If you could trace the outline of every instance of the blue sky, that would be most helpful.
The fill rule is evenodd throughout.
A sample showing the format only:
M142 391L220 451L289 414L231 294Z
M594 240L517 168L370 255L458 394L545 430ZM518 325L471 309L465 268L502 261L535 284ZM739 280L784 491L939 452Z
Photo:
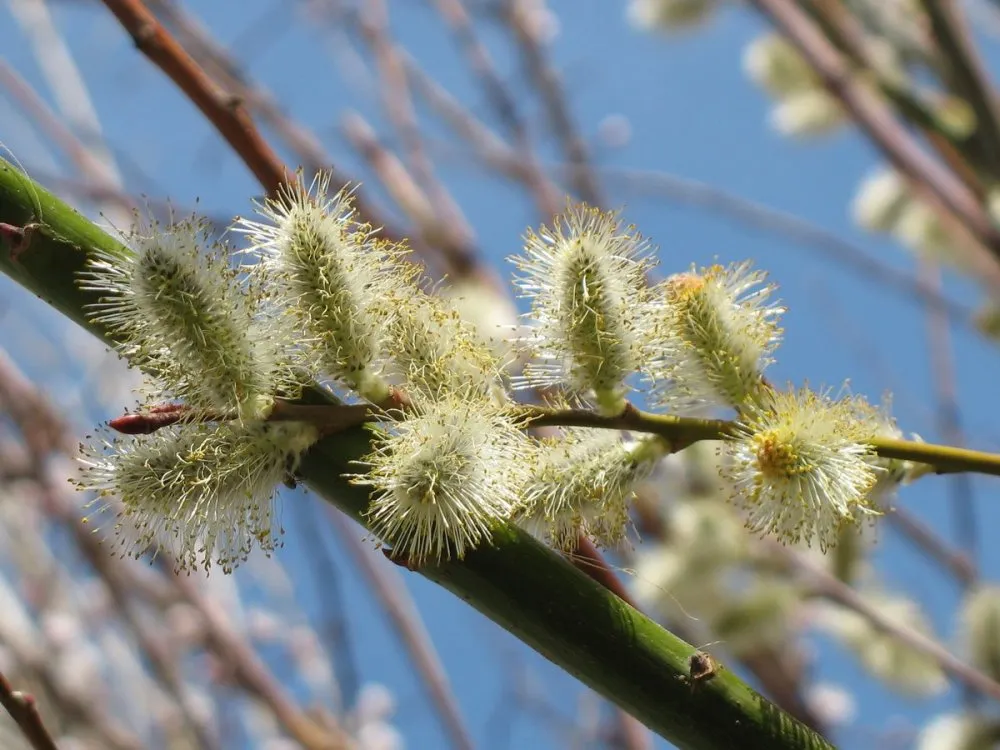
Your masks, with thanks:
M891 267L913 271L912 258L891 242L865 234L850 224L847 207L859 180L879 159L871 147L850 130L817 142L791 142L767 127L768 100L745 79L740 62L743 49L764 27L759 18L742 9L727 10L700 32L669 38L639 33L627 24L623 4L593 0L552 0L561 28L551 51L572 94L573 112L583 134L591 141L608 115L625 115L633 137L623 148L595 147L594 160L601 168L661 170L703 182L800 216L851 240ZM673 204L609 181L607 198L659 246L664 273L717 260L727 262L751 258L770 272L789 311L773 380L837 385L850 378L852 390L877 401L891 391L901 428L937 441L925 313L912 301L804 248L689 206ZM135 191L189 205L198 197L202 209L225 216L248 212L257 184L191 107L134 49L107 13L99 5L56 3L57 17L83 71L107 137L123 160L143 167L124 170ZM407 578L478 742L485 748L567 746L566 738L550 733L551 725L522 710L512 722L494 718L515 675L569 717L578 709L580 687L450 595L414 575ZM240 44L237 53L255 77L278 93L289 112L321 133L338 166L360 175L360 162L338 135L338 119L348 107L379 121L379 101L363 76L347 75L335 43L316 30L279 23L271 3L249 0L234 17L232 3L199 3L196 11L224 44ZM410 672L407 658L331 536L354 660L362 678L391 686L399 701L397 720L411 748L444 747L443 734ZM474 227L484 256L505 273L503 258L516 251L523 228L537 221L532 206L515 190L462 163L441 127L432 125L441 173ZM818 639L817 678L856 689L857 717L836 737L844 748L870 747L879 731L918 723L957 702L956 690L931 701L902 701L878 686L830 644ZM436 17L423 2L391 2L392 26L396 37L451 91L481 114L489 110ZM983 449L997 449L995 383L996 349L965 325L953 329L960 403L970 444ZM958 592L953 582L885 528L875 556L884 584L916 595L930 614L939 636L952 637ZM945 479L929 478L903 492L899 502L947 537L954 538ZM29 167L52 172L66 166L39 145L5 102L0 107L0 140ZM487 24L486 37L537 131L543 128L542 110L527 90L501 30ZM313 497L288 496L286 504L286 548L279 554L302 575L302 596L308 599L308 562L294 549L298 525L288 516L319 513ZM12 32L3 50L9 62L44 93L46 88L24 39ZM993 481L974 480L979 529L994 528L1000 520ZM46 315L0 278L0 299L10 296L23 316ZM945 291L968 304L977 299L972 283L948 276ZM981 564L986 579L1000 571L1000 549L984 543ZM0 329L0 344L27 359L29 343ZM51 324L46 324L56 349L65 345ZM11 22L0 8L0 27Z

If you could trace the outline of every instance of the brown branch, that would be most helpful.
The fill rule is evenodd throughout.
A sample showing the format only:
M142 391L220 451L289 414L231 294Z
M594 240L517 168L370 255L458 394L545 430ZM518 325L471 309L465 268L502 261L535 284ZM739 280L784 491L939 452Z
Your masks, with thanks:
M498 73L487 49L478 36L474 25L461 0L434 0L434 5L451 28L470 65L471 69L481 81L488 100L513 141L513 148L517 161L525 175L524 183L531 190L543 219L547 220L562 208L562 193L545 174L532 147L527 126L520 114L516 99L511 93ZM471 114L464 110L462 120L474 120Z
M347 750L353 746L349 737L338 727L325 727L300 710L250 645L233 627L227 616L217 603L203 596L190 577L174 575L173 579L184 600L198 611L202 618L207 638L227 667L231 668L234 681L249 694L268 707L277 721L290 736L308 750ZM161 553L158 558L161 567L168 575L177 566L168 556Z
M970 104L976 116L977 126L973 136L981 146L980 150L994 176L1000 175L1000 114L995 93L972 40L961 19L961 10L953 0L921 0L921 4L929 19L934 37L941 51L950 87Z
M407 163L421 189L425 191L436 212L436 223L447 237L447 244L440 246L448 255L456 271L472 268L477 264L473 249L473 231L452 196L436 176L433 165L426 152L413 104L408 80L400 51L390 38L388 9L384 0L368 0L359 10L357 26L373 54L381 83L380 89L383 106L407 154Z
M816 593L861 615L878 629L891 635L902 643L931 658L942 670L964 686L1000 701L1000 684L987 675L962 661L933 639L896 622L885 616L879 608L866 600L854 589L816 565L804 555L776 542L768 541L767 545L790 569L802 573Z
M259 116L260 120L282 140L308 172L332 171L334 183L339 186L354 184L358 181L331 167L331 160L317 135L285 113L273 94L259 83L251 80L240 64L176 3L169 0L148 0L148 5L174 32L192 56L212 78L242 100L246 107ZM405 232L390 224L382 213L358 190L353 193L356 211L364 220L380 228L380 235L393 241L401 241Z
M950 572L964 587L974 582L977 577L976 568L965 554L951 548L929 527L904 509L899 507L886 508L886 519L911 541Z
M973 316L971 309L944 296L941 291L922 278L904 273L872 257L860 247L823 228L796 216L738 196L708 184L661 172L607 168L602 171L608 181L623 182L627 187L643 194L664 196L669 200L702 208L736 220L745 225L780 236L798 244L811 248L827 258L844 263L860 274L865 280L873 280L886 287L890 287L925 304L933 304L955 321L968 324Z
M244 162L267 192L272 194L289 179L286 167L260 134L240 99L225 92L208 77L204 71L166 30L141 0L102 0L125 30L130 34L138 49L168 76L199 109Z
M917 142L895 118L887 106L872 90L853 75L848 63L799 6L790 0L751 0L754 6L773 20L817 73L827 89L840 100L856 122L901 173L913 182L921 197L954 219L947 225L961 236L970 235L989 250L995 257L1000 257L1000 233L975 195L960 179L926 153ZM1000 283L1000 271L994 261L990 266L980 263L985 273L988 269L995 289Z
M45 397L38 391L0 349L0 403L18 426L30 451L31 477L38 485L41 504L46 513L70 531L81 553L104 583L124 622L149 660L152 672L167 694L176 701L183 721L200 747L208 749L219 746L206 723L197 717L198 712L177 671L177 659L167 649L167 641L158 633L154 632L134 611L132 595L148 592L148 587L136 577L139 571L113 556L102 545L100 539L80 522L76 504L57 488L45 465L45 457L53 452L70 453L74 446L67 426ZM176 597L166 601L158 591L155 597L162 606L172 604Z
M10 97L34 122L39 131L60 149L70 160L81 174L92 182L112 190L118 187L108 179L107 167L92 154L71 129L66 126L27 82L11 67L4 60L0 59L0 84L7 92Z
M341 119L345 136L374 172L392 198L414 224L421 239L429 245L440 247L448 244L448 229L442 226L430 200L401 161L381 144L372 127L360 114L349 112ZM456 256L446 255L446 260L451 261L470 257L464 252ZM461 270L463 276L472 270L467 267Z
M31 747L35 750L58 750L56 743L47 730L38 709L35 699L30 695L14 690L5 676L0 673L0 702L18 726Z

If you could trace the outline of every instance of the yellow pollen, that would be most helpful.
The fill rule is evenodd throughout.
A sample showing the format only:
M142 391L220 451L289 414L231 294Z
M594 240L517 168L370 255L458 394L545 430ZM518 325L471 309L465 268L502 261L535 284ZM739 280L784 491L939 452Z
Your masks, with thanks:
M675 275L667 281L666 288L666 296L671 302L678 303L682 303L690 299L699 293L704 287L706 283L706 278L700 275L692 273L685 273Z
M790 477L803 471L800 458L793 445L780 439L773 431L770 431L754 435L753 441L757 466L763 475L770 478L785 477Z

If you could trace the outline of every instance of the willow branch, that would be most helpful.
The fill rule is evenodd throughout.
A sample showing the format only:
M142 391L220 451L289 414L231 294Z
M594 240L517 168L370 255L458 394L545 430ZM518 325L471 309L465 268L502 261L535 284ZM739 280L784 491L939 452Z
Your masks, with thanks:
M723 420L693 418L654 414L630 407L620 416L608 417L589 410L577 409L564 410L533 406L523 408L523 415L532 426L576 426L627 430L655 434L667 439L676 450L702 440L716 440L733 438L736 423ZM957 447L886 438L874 438L868 442L874 453L885 458L913 461L929 465L938 473L971 472L1000 476L1000 455Z
M244 162L267 192L273 194L288 178L286 167L258 131L240 99L223 91L163 27L141 0L103 0L105 4L132 38L136 46L147 58L164 72L199 109Z
M921 4L929 19L934 37L941 51L948 78L952 89L969 102L976 116L977 125L974 136L981 145L981 150L994 176L1000 176L1000 114L995 93L973 43L961 19L959 5L951 0L921 0Z
M899 623L886 616L879 607L870 603L853 588L815 565L803 555L776 543L769 546L793 569L805 574L816 593L861 615L873 625L915 650L932 658L943 671L965 686L1000 701L1000 684L982 672L965 663L933 639Z
M490 544L470 551L464 559L424 566L417 572L441 585L679 747L700 750L719 750L736 746L751 750L779 750L831 748L828 742L751 689L730 670L721 670L714 678L692 689L689 671L697 650L662 628L584 575L554 552L515 527L504 525L495 530ZM0 269L92 332L110 341L109 331L88 323L83 310L96 296L78 288L74 279L92 252L127 255L126 248L5 162L0 161L0 222L12 226L36 225L29 242L12 258L10 241L0 239ZM357 469L355 462L372 450L368 431L355 427L320 441L301 461L301 476L318 494L364 523L370 497L367 491L343 478Z
M587 409L565 409L528 405L518 407L516 415L528 428L570 426L631 431L657 435L667 440L674 452L700 441L733 439L738 436L738 424L732 421L658 414L640 410L630 404L621 415L609 416ZM1000 476L1000 455L961 447L890 438L876 437L867 442L874 454L882 457L926 464L939 474L967 472ZM406 396L398 391L382 405L300 404L278 401L269 418L273 421L296 421L310 423L328 435L383 418L387 409L407 408ZM168 424L186 421L227 421L235 418L234 414L191 413L181 405L167 404L150 412L124 416L112 421L111 426L121 432L131 434L150 432Z
M14 690L5 676L0 673L0 702L17 725L33 750L58 750L54 740L46 728L39 712L35 699L30 695Z
M500 9L500 17L511 30L518 44L527 77L539 92L551 127L563 150L565 158L575 167L572 177L573 187L582 199L595 206L603 204L599 183L590 164L586 146L573 121L558 75L546 57L542 41L538 37L527 14L533 12L529 4L515 0L503 0Z
M973 192L950 171L924 151L916 140L895 118L887 106L874 92L855 76L842 56L800 7L790 0L751 0L754 6L773 20L817 73L825 86L841 101L857 123L900 172L925 190L927 198L953 216L957 225L964 225L972 235L996 257L1000 257L1000 233Z

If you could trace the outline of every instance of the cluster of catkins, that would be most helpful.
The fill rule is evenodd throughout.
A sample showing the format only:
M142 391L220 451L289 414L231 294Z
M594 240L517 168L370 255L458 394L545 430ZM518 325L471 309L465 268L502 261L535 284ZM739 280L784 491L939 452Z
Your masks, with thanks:
M99 296L89 315L110 331L130 364L149 373L155 385L147 412L183 403L187 419L147 435L99 437L83 448L80 487L115 505L122 552L139 555L151 546L169 549L181 568L237 565L256 545L268 551L276 544L274 492L320 435L315 425L271 419L275 404L319 383L385 409L373 426L373 447L353 481L372 487L368 526L400 558L415 566L459 557L488 541L499 524L519 522L562 550L572 550L582 534L603 545L617 545L627 536L631 491L672 447L657 435L628 438L616 429L564 428L557 436L533 437L511 392L525 387L549 394L550 403L618 416L637 390L651 406L683 416L722 406L735 411L735 430L722 444L725 477L750 529L828 547L844 526L876 511L875 491L898 478L898 472L873 455L867 443L876 435L897 434L889 418L857 397L834 400L825 392L775 390L762 376L780 337L780 308L769 301L772 288L747 264L691 270L653 283L649 244L614 214L574 204L548 228L527 232L515 282L532 305L516 341L525 368L512 378L487 341L440 296L428 293L405 248L380 238L354 215L350 192L330 193L328 175L307 185L301 178L259 206L259 220L238 219L233 229L250 239L240 254L207 239L197 221L140 228L129 238L132 254L93 254L79 284Z

